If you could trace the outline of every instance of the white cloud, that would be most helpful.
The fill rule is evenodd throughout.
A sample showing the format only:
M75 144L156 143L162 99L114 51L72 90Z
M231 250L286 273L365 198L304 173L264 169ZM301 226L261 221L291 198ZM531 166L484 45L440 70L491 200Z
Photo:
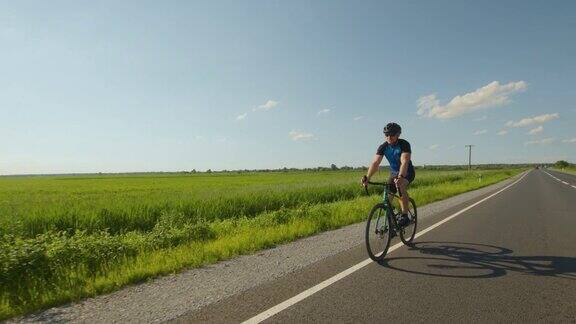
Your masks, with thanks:
M243 113L245 114L238 115L236 119L239 120L244 120L246 118L247 114L248 113Z
M332 110L328 109L323 109L319 111L318 114L319 115L327 114Z
M553 142L556 140L553 138L543 138L545 139L531 141L525 142L524 146L533 145L537 145L548 144Z
M522 127L529 126L535 124L539 124L544 123L551 120L559 118L559 114L558 113L555 113L551 114L547 114L526 118L522 119L519 121L508 121L505 126L514 127Z
M439 146L439 144L432 144L434 145L430 145L429 148L430 150L434 150L438 148Z
M360 120L364 118L364 116L357 116L352 119L355 121L356 121Z
M481 130L478 130L474 132L474 135L481 135L487 133L487 130L485 129Z
M261 105L256 108L253 109L253 111L256 111L260 110L267 111L272 109L276 107L279 103L279 102L272 100L268 100L265 104Z
M509 96L515 93L523 91L527 88L527 83L523 81L513 82L504 85L500 85L499 81L494 81L472 92L457 96L453 98L445 105L441 105L435 94L420 97L417 102L418 109L417 113L426 117L442 119L447 119L456 117L463 114L478 110L507 104L511 102Z
M310 133L303 132L292 130L289 134L290 138L295 141L302 140L308 140L314 138L314 135Z
M496 134L502 136L507 134L509 132L506 130L502 130Z
M451 145L446 148L449 150L451 150L455 148L457 146L453 145Z
M543 129L543 126L539 126L537 127L532 129L527 133L530 135L535 135L541 133L542 133Z
M576 138L570 138L572 139L567 139L561 141L564 143L576 143Z
M484 116L474 119L474 121L483 121L487 119L487 117L485 114Z

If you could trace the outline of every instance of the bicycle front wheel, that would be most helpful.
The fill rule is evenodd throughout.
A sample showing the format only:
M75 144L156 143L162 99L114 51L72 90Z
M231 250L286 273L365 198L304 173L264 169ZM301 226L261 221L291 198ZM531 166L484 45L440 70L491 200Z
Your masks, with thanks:
M407 245L411 244L415 236L417 227L417 212L416 205L413 199L411 197L409 201L408 216L411 222L400 231L400 237L402 242Z
M365 237L367 250L369 257L375 261L382 261L390 245L392 227L389 222L384 204L380 203L375 205L372 209L367 220Z

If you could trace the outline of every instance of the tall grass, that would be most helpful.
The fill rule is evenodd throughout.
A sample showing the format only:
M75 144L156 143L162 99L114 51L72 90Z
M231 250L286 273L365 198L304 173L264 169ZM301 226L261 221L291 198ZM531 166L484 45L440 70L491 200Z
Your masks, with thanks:
M14 212L13 217L3 214L4 229L0 236L0 318L5 318L88 296L115 290L122 286L159 275L228 258L363 220L370 206L379 199L376 195L364 197L357 182L361 174L357 172L334 172L325 174L303 173L282 175L272 174L223 177L218 175L208 182L204 176L198 178L202 186L194 182L195 177L154 178L148 177L134 179L105 177L103 185L100 179L64 180L65 185L58 185L60 178L23 179L13 182L14 187L6 188L4 179L0 197L5 202L0 210ZM410 192L419 205L493 183L516 174L521 170L498 170L474 172L420 172ZM42 210L46 210L46 219L42 219Z
M576 175L576 165L572 165L564 168L560 168L554 167L553 170L555 170L559 172L563 172L565 173L572 174Z
M40 177L0 179L0 232L16 233L20 236L31 238L48 231L67 231L86 230L89 234L105 230L113 234L135 231L151 231L164 213L179 215L183 222L209 221L234 217L252 217L262 212L294 207L305 203L316 204L351 199L363 194L358 189L357 182L362 173L358 171L326 172L223 175L219 173L214 175L117 177L108 176L84 178L80 177ZM465 173L460 171L441 172L437 171L419 172L414 187L430 185L435 183L461 179Z

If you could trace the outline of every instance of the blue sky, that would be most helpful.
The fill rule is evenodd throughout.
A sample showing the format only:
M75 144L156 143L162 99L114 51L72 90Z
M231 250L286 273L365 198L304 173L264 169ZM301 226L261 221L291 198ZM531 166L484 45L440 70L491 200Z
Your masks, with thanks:
M474 144L473 161L483 163L547 162L565 159L576 163L576 109L574 89L576 82L576 36L575 3L571 1L546 2L510 1L475 2L469 1L374 2L328 1L162 1L22 1L0 3L0 174L149 171L299 167L326 165L367 165L382 140L382 127L390 120L403 125L403 137L412 144L414 164L462 164L467 162L466 144Z

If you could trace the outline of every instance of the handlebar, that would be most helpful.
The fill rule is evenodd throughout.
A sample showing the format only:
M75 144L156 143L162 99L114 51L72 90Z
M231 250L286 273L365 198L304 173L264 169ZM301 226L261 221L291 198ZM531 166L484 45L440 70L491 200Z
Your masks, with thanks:
M379 185L384 186L388 191L388 183L382 182L373 182L369 181L366 183L374 185ZM369 196L368 187L368 186L364 186L365 191ZM401 197L401 193L399 191L399 194L393 196L400 197Z
M380 185L386 187L387 185L387 183L381 182L373 182L369 181L366 183L373 185ZM369 195L368 188L368 186L364 186L365 191L367 195Z

